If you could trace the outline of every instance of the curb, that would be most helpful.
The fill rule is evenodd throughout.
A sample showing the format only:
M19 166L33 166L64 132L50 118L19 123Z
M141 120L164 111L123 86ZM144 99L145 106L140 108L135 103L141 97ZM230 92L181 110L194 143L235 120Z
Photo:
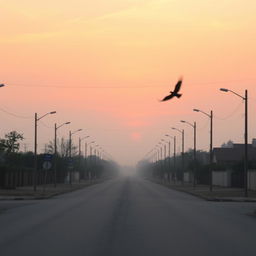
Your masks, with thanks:
M73 192L78 190L83 189L96 184L104 182L107 179L100 181L96 181L92 183L87 184L84 186L78 187L74 187L68 190L61 191L53 193L49 195L31 196L8 196L1 196L0 194L0 201L12 201L17 200L15 201L22 200L39 200L50 199L56 196L64 194Z
M191 191L184 190L181 188L174 187L158 182L154 181L150 179L147 179L153 183L158 184L173 190L185 193L196 197L207 201L214 202L245 202L256 203L256 199L241 199L229 198L211 197L206 196L191 192Z

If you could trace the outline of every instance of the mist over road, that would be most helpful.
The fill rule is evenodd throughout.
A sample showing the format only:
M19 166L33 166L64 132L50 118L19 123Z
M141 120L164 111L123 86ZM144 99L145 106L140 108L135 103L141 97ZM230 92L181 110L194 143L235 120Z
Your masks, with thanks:
M45 256L58 255L65 256L69 255L82 256L141 256L166 255L214 256L218 255L233 256L239 255L254 256L256 252L256 218L248 215L256 208L254 203L234 203L208 202L183 193L174 191L142 179L134 177L121 177L77 191L47 200L38 201L10 202L0 202L0 208L7 209L0 212L0 256L28 256L32 255Z

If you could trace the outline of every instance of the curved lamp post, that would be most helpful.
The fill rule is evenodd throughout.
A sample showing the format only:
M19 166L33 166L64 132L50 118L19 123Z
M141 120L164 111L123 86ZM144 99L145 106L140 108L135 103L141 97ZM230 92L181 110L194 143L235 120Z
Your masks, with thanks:
M173 166L174 172L176 175L176 136L170 136L169 134L165 134L165 136L170 138L173 139Z
M79 137L79 159L81 156L81 142L85 139L90 137L91 136L86 136L82 138Z
M34 121L35 125L34 144L34 164L33 181L33 188L35 192L37 188L37 125L38 121L39 121L46 116L51 114L55 114L57 112L55 111L51 111L53 112L49 112L40 117L39 118L36 112L35 114Z
M212 171L213 155L213 112L211 109L210 114L209 114L201 110L197 109L193 109L193 111L202 113L203 114L210 118L210 167L209 180L209 184L210 190L211 192L213 188L212 179Z
M181 133L182 137L182 181L183 183L183 179L184 167L184 129L181 130L174 127L172 127L172 129L177 131Z
M169 184L170 182L170 140L166 141L167 140L162 139L162 141L168 144L168 166L167 177ZM164 149L165 161L165 167L166 165L166 160L167 154L166 145L164 145Z
M69 156L71 159L72 153L72 135L73 135L78 132L82 131L82 129L77 129L79 130L75 130L74 132L69 131Z
M79 130L75 130L74 132L69 131L69 156L71 162L72 154L72 135L76 134L78 132L82 131L82 129L77 129ZM71 170L69 170L69 182L71 186L72 183L72 179Z
M57 130L63 126L66 125L70 124L72 122L66 122L58 126L57 125L55 122L54 131L54 187L56 187L57 183Z
M194 143L193 156L194 164L196 163L196 122L193 123L193 124L187 121L183 120L179 121L186 124L187 124L193 128L194 134ZM196 185L196 168L194 165L194 177L193 182L194 188Z
M249 91L245 90L245 95L243 96L229 89L224 88L220 88L221 91L226 92L230 92L243 99L245 104L245 116L244 141L244 179L244 189L245 197L249 196L248 195L248 157L248 92Z
M162 179L163 165L162 161L163 159L163 148L162 147L163 143L161 142L158 143L159 149L159 154L160 152L159 161L160 159L159 163L161 172L160 175L161 173L161 177Z

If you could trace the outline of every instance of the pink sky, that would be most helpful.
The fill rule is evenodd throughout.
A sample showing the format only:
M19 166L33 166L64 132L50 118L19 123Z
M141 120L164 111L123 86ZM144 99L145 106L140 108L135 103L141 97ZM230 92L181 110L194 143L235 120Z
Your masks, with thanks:
M198 122L198 148L207 150L209 142L208 121L206 117L191 110L197 107L207 112L213 109L215 117L214 122L214 146L218 146L230 139L239 142L243 142L243 102L233 95L219 92L219 87L227 87L243 95L245 89L249 89L249 139L256 137L256 119L255 115L256 101L255 85L256 81L255 67L256 51L256 1L228 0L223 1L201 0L107 0L88 1L82 0L66 1L0 0L0 24L1 28L0 51L1 58L0 69L0 83L6 83L6 87L0 89L0 108L19 115L32 118L28 119L14 117L1 111L0 137L10 130L16 130L24 134L28 149L33 150L33 115L35 111L41 115L49 111L56 110L58 115L46 117L39 127L39 147L42 151L45 143L52 139L54 122L61 123L71 120L72 124L60 130L59 136L67 136L69 130L84 129L80 136L89 135L120 163L133 164L142 158L166 133L175 134L169 127L185 128L187 149L192 147L192 129L179 123L181 119ZM172 89L181 74L184 78L181 99L163 103L157 102ZM77 135L73 140L79 140Z

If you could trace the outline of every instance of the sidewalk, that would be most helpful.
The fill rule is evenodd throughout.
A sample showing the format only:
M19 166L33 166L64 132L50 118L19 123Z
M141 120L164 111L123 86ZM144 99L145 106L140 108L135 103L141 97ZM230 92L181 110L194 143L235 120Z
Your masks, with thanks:
M171 182L171 184L170 184L166 182L164 183L159 180L151 180L151 181L165 186L171 189L172 189L190 194L201 198L208 201L213 201L234 202L255 202L256 204L256 191L248 191L248 197L244 197L244 189L240 188L230 188L220 187L214 186L212 191L211 192L208 185L196 185L196 187L193 187L193 184L187 183L182 184L180 183L175 183Z
M88 181L89 180L80 181L80 183L73 183L72 185L68 184L57 184L56 189L53 184L47 184L46 186L40 185L37 186L37 191L33 191L33 187L18 187L15 189L0 189L0 200L28 200L45 199L50 198L57 195L70 192L73 191L92 185L102 182L103 182L103 179L98 180L96 180Z

